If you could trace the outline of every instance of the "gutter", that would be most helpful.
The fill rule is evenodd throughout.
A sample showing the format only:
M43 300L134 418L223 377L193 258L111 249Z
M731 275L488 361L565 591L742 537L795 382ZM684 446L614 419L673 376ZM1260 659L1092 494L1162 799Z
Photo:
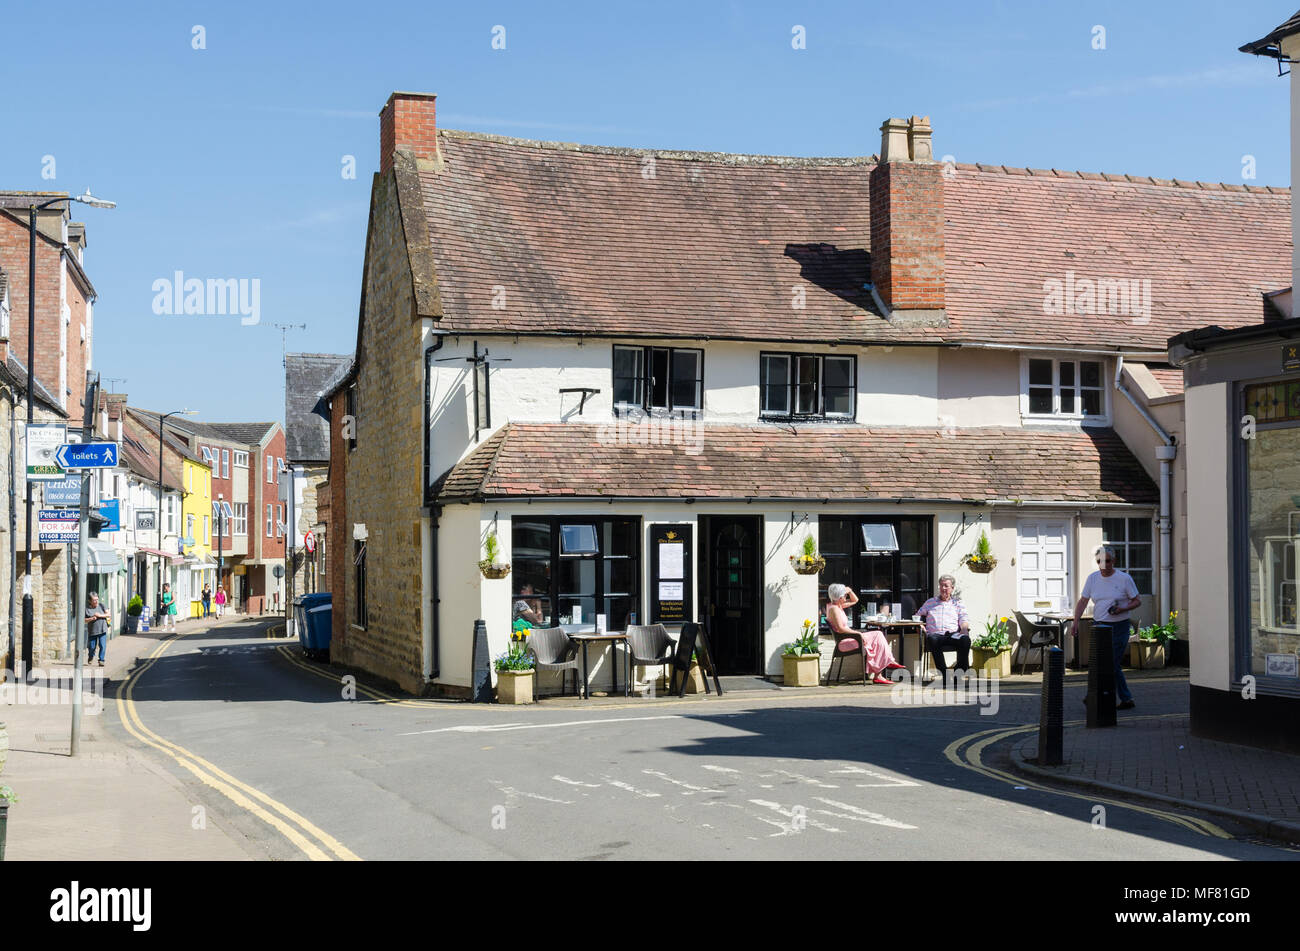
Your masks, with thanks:
M815 504L857 504L938 505L972 507L1000 507L1004 506L1058 508L1149 508L1151 504L1100 500L1071 501L1020 499L974 499L840 496L829 498L762 497L680 496L609 496L533 495L528 497L514 496L482 496L440 499L438 504L532 503L537 501L611 504L618 503L755 503L809 506Z
M1177 453L1177 447L1174 439L1135 398L1122 381L1123 361L1122 355L1117 361L1114 388L1125 397L1154 431L1163 444L1156 448L1156 457L1160 464L1160 504L1158 525L1160 540L1161 585L1159 598L1160 608L1159 623L1163 623L1171 614L1174 569L1172 558L1172 525L1171 521L1172 465Z

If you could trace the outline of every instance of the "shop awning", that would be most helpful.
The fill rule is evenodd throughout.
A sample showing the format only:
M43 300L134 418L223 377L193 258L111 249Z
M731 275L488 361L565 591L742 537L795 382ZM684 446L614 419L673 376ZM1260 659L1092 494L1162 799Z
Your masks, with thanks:
M115 573L123 567L117 552L109 542L98 538L91 538L86 541L87 574L108 574ZM79 563L74 546L73 568Z
M138 547L136 553L166 558L175 563L181 563L185 559L181 555L174 553L162 551L145 547Z

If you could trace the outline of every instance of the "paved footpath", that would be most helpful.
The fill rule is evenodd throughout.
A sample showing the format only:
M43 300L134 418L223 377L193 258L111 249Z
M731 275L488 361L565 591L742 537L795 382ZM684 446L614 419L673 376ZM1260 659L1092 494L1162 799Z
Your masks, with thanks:
M1017 742L1011 754L1013 767L1035 778L1173 803L1236 820L1256 831L1300 843L1300 756L1193 737L1187 713L1130 716L1121 711L1117 728L1087 729L1083 720L1067 722L1064 737L1064 766L1043 769L1037 765L1037 730Z
M116 721L115 693L131 668L171 632L153 632L142 635L120 635L109 642L101 694L94 683L101 669L88 667L79 756L70 757L71 693L65 688L53 704L43 690L33 695L6 691L0 704L0 716L8 725L10 752L0 781L12 787L19 800L9 811L6 860L243 860L260 856L243 836L210 811L197 806L184 785L152 755L130 747L106 729L106 721ZM237 616L218 621L188 620L177 625L180 631L197 631L242 619ZM44 688L50 678L71 679L72 666L56 662L37 683Z

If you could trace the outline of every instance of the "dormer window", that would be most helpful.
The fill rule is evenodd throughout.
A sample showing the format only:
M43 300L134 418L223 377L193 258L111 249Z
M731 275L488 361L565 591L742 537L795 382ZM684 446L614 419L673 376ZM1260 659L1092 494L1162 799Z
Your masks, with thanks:
M702 375L703 351L695 349L615 346L613 357L613 406L616 415L625 415L632 410L640 410L652 415L677 415L695 417L702 411Z
M1029 357L1022 360L1021 413L1026 418L1085 420L1089 422L1101 422L1106 419L1107 406L1104 365L1100 360L1082 360Z

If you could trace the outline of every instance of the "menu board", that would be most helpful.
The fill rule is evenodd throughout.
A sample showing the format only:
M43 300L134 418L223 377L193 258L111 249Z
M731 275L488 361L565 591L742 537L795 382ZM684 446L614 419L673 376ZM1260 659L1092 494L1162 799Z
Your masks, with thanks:
M649 526L650 532L650 590L648 623L681 624L692 619L691 587L693 576L692 525L670 524L653 524Z

